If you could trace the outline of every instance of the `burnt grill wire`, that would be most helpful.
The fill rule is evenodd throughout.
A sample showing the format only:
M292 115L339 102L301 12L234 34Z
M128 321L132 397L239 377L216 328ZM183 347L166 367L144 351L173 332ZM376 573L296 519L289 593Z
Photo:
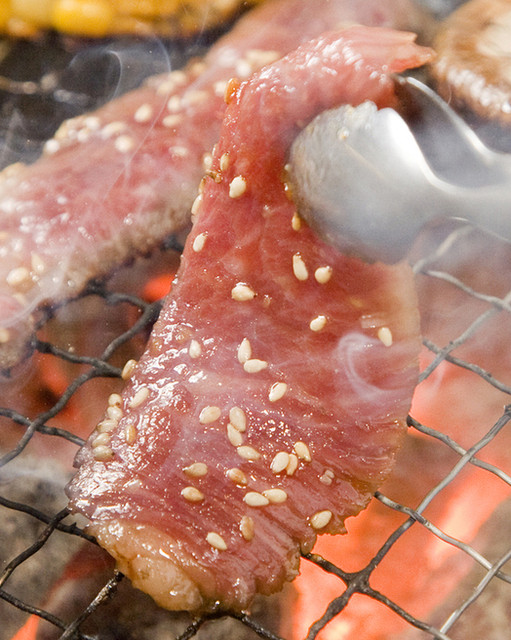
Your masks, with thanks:
M421 423L411 416L408 420L410 430L433 440L439 446L456 453L457 461L439 484L429 491L418 505L400 504L378 491L374 496L384 507L402 513L407 518L390 536L366 566L355 572L347 572L327 559L313 553L304 555L304 561L313 563L324 571L339 577L339 595L331 601L324 614L311 627L305 640L313 640L329 621L342 615L353 596L359 594L376 600L405 620L410 628L422 631L420 637L450 640L449 632L491 583L500 582L499 589L507 589L511 599L511 574L504 568L511 556L511 548L507 549L496 559L488 559L468 543L454 538L442 530L424 515L425 508L435 499L442 499L442 491L468 467L474 466L495 477L509 489L511 478L508 472L484 461L479 455L501 430L509 429L508 423L511 418L511 406L505 406L502 416L484 435L465 448L446 434ZM370 585L372 575L394 544L413 527L423 527L433 536L464 553L474 565L484 570L484 574L471 593L444 616L444 621L437 626L416 617ZM3 452L1 464L4 471L19 458L37 432L47 438L65 439L79 446L84 441L67 429L50 426L48 422L62 411L79 389L95 378L108 379L120 377L121 369L112 363L118 350L127 345L139 334L146 335L161 308L158 303L149 304L136 296L109 290L108 285L96 285L90 287L83 297L100 297L105 314L113 307L127 304L136 310L136 319L130 327L112 339L98 358L78 354L37 338L35 344L35 350L61 361L81 366L84 371L74 379L47 411L30 418L7 406L0 409L0 415L5 419L2 429L9 429L9 422L25 430L11 451ZM72 620L62 619L45 608L13 594L9 589L9 581L30 557L43 554L50 538L57 533L95 543L69 516L65 508L53 514L38 508L37 495L32 503L15 501L0 495L1 524L6 512L19 512L40 523L39 533L20 552L9 555L0 575L0 594L3 604L37 616L49 622L59 631L61 640L93 640L79 628L100 605L115 600L117 588L124 576L112 569L111 576L91 602ZM489 319L499 314L507 314L511 311L510 296L501 298L488 295L469 286L449 273L435 268L435 261L445 254L467 229L463 228L450 234L428 258L415 263L415 272L429 279L444 280L468 296L486 302L488 308L457 337L441 348L425 335L424 344L434 357L420 377L425 380L445 359L457 367L468 369L501 392L504 406L511 391L508 385L494 377L491 372L455 356L452 352L477 332L483 331ZM169 632L168 640L185 640L195 637L202 626L216 618L234 617L256 637L272 640L281 640L280 636L250 615L217 613L189 621L185 628L177 634ZM40 332L46 327L43 321ZM0 492L4 486L0 480Z

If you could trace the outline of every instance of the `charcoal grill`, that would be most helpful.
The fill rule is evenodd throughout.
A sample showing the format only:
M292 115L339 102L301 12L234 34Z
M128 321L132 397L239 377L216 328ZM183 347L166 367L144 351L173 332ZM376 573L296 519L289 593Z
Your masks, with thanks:
M494 419L478 423L477 429L459 439L452 435L451 423L421 421L413 410L408 420L411 441L426 443L425 471L434 460L444 460L446 472L415 501L400 501L384 488L374 496L379 510L399 515L399 521L369 560L354 568L315 553L304 555L303 563L316 566L318 576L333 576L338 580L337 593L302 637L307 640L318 637L330 622L342 622L356 599L380 603L380 610L403 623L388 636L400 640L477 638L500 639L511 624L511 462L488 462L485 453L506 439L511 417L511 376L477 361L466 356L474 340L485 340L495 355L509 347L497 332L511 319L511 294L493 285L503 275L494 271L511 256L511 250L492 239L481 237L472 228L455 223L435 229L411 254L425 314L424 346L428 353L419 384L433 384L448 362L452 376L464 371L500 397L502 413ZM57 607L47 599L73 550L82 546L95 550L95 541L83 531L83 524L67 513L63 490L69 473L52 470L51 459L57 443L76 450L84 441L76 434L69 406L85 407L89 398L98 398L98 380L105 398L119 387L122 365L129 357L138 357L161 304L141 296L145 279L171 268L180 244L173 238L149 264L135 265L139 279L137 291L127 285L122 273L101 282L93 282L80 298L46 314L40 321L34 346L39 373L25 371L18 387L15 380L0 390L0 430L16 434L0 459L0 621L0 640L9 640L30 615L46 621L41 637L65 640L108 640L119 637L144 640L139 624L132 628L119 611L131 597L128 582L112 567L101 567L103 581L80 607ZM94 107L112 96L112 77L119 92L141 81L136 68L133 74L120 73L119 59L140 60L140 42L95 43L88 48L50 36L43 43L6 43L0 68L2 164L33 158L61 120ZM464 568L459 582L423 616L409 609L378 586L378 574L398 547L419 529L443 549L450 548ZM196 619L159 611L146 602L134 605L137 615L145 615L152 637L179 640L194 638L264 638L268 640L297 637L291 629L294 594L290 592L256 605L252 614L214 613ZM478 535L458 539L427 513L431 504L440 504L452 486L473 468L486 479L502 499ZM431 304L431 294L440 283L456 301L459 319L450 335L436 329L443 324L434 315L448 312ZM477 253L485 277L463 279L451 258L466 243ZM178 65L189 51L190 42L166 49L159 42L154 73L166 64ZM69 382L57 392L43 380L47 367L66 372ZM23 406L23 387L38 388L34 375L42 375L36 413ZM92 87L87 74L70 72L70 65L97 64L98 57L104 61ZM89 343L75 325L85 319L93 336ZM49 460L29 455L37 438ZM419 552L415 558L418 581L426 561ZM451 500L453 512L466 499L464 494ZM194 54L207 44L207 39L193 43ZM451 565L447 563L435 575L440 581ZM118 630L104 621L117 618ZM454 394L461 411L464 397ZM322 587L321 577L314 586L319 595ZM29 71L22 59L33 61ZM399 584L399 571L392 578Z

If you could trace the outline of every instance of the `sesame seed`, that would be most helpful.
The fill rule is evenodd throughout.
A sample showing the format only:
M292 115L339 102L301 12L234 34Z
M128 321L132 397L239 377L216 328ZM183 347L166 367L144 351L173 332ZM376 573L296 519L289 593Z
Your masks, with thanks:
M203 159L203 166L205 171L211 169L212 165L212 159L213 161L212 154L208 152L204 154Z
M245 494L243 499L246 504L252 507L256 507L267 506L270 502L268 498L262 494L254 491L250 491Z
M322 315L319 315L312 319L309 325L310 329L315 332L319 332L320 331L326 326L327 320L326 316Z
M241 458L248 460L256 460L260 458L260 453L252 447L245 445L237 447L237 451Z
M251 345L248 339L244 338L240 344L237 351L237 355L238 361L242 364L248 361L251 357L252 352Z
M51 155L55 153L59 150L61 146L59 142L59 141L54 138L53 138L46 141L43 149L45 154Z
M239 301L247 301L252 300L255 296L254 290L247 285L243 283L237 283L231 291L231 295L234 300Z
M195 487L191 486L187 486L181 491L181 495L188 501L193 502L200 502L204 500L204 494L200 490Z
M123 122L117 121L106 124L101 131L103 138L108 138L114 135L119 133L124 130L126 126Z
M116 393L114 393L109 396L108 401L108 405L111 406L120 406L122 403L122 399L120 395Z
M296 211L293 215L291 222L292 229L295 231L299 231L301 229L302 223L301 219L297 212Z
M278 488L272 488L262 492L264 496L268 499L270 503L275 504L280 504L286 501L287 497L287 493L283 490Z
M230 161L229 153L223 153L220 159L220 170L222 171L226 171L229 165Z
M244 472L237 468L232 468L227 470L226 474L229 479L236 484L244 486L248 481L246 476Z
M150 392L149 388L143 385L134 395L129 403L130 408L135 408L141 405L146 401L149 396Z
M31 280L30 271L25 267L18 267L13 269L7 274L6 281L7 284L12 287L17 287Z
M244 372L251 373L257 373L267 368L268 364L266 361L258 359L250 359L243 363Z
M240 523L240 531L242 535L245 540L250 541L254 538L255 528L253 519L249 516L242 516Z
M168 100L167 105L167 109L171 112L176 112L180 110L181 108L181 100L180 96L174 95Z
M386 327L380 327L377 334L378 335L378 339L385 345L383 346L390 347L393 343L393 337L390 328Z
M200 192L196 197L192 205L191 210L191 214L194 216L198 214L203 200L203 196ZM194 240L194 244L193 246L195 251L195 241L197 238ZM202 246L204 246L204 243L202 243Z
M191 340L188 350L189 356L193 359L200 357L202 350L201 344L196 340Z
M219 80L221 81L216 81L213 86L213 88L215 95L219 97L224 96L225 96L226 89L228 84L228 82L224 80Z
M11 336L10 332L7 328L3 327L0 327L0 344L5 344L10 340Z
M137 430L134 424L130 423L128 424L127 424L124 430L125 438L127 444L130 445L134 444L137 438Z
M195 462L188 466L183 469L183 472L187 475L191 477L202 477L206 475L208 471L208 467L205 463Z
M99 433L108 432L112 432L117 426L118 422L115 420L109 419L105 419L98 423L96 429Z
M95 131L99 129L101 125L101 122L98 116L87 116L84 120L84 125L91 131Z
M206 232L202 232L195 237L192 246L194 252L200 252L204 248L206 241L207 237L207 233ZM198 198L202 198L199 194Z
M274 457L271 463L270 468L273 473L277 474L285 470L288 466L290 457L288 453L283 451L279 451Z
M137 361L133 359L129 359L124 366L121 374L121 378L124 380L128 380L132 375L136 367L137 363Z
M111 420L118 421L122 418L123 414L123 410L118 406L109 406L106 411L107 415Z
M293 255L292 262L293 268L293 272L295 276L298 280L303 281L307 280L308 276L308 271L304 261L300 254L298 253Z
M41 274L45 271L46 266L44 262L40 256L36 253L32 253L31 256L31 264L33 272L40 275Z
M96 436L92 442L91 443L91 447L94 449L98 447L98 446L102 446L109 445L110 443L111 437L109 433L107 432L103 432Z
M245 412L239 407L235 406L230 409L229 414L229 418L230 422L234 428L241 432L245 432L247 424L247 420Z
M317 511L311 518L310 521L312 528L317 529L321 529L325 527L330 521L333 515L330 510Z
M296 455L292 453L290 454L289 455L289 462L286 468L286 473L288 476L292 476L295 472L298 466L298 459Z
M181 123L183 119L183 115L181 114L171 114L166 116L162 119L162 123L164 127L169 128L173 128L180 124Z
M114 145L117 150L122 153L126 153L130 151L134 148L135 144L135 140L131 137L126 135L122 135L115 139Z
M183 95L182 104L185 106L191 106L199 104L205 101L209 98L209 92L205 90L192 89L194 90L188 90L184 96Z
M105 445L101 445L93 448L93 456L96 461L106 461L112 459L114 454L111 448Z
M139 107L136 111L134 115L134 120L139 123L145 123L150 121L153 115L153 109L151 105L146 103Z
M281 53L275 50L261 49L249 49L245 55L247 60L249 61L257 67L261 67L276 61L277 60L282 57Z
M195 76L197 76L201 74L205 71L207 67L205 62L201 59L197 59L199 60L194 61L191 65L187 67L187 71L191 74ZM185 77L186 80L186 73L182 72Z
M287 384L283 382L275 382L270 388L269 395L269 399L271 402L275 402L281 399L285 394L287 390Z
M189 155L189 149L186 147L182 145L174 145L170 147L169 148L169 153L174 156L179 157L185 157Z
M241 197L245 193L247 186L246 179L242 176L237 176L230 182L229 189L229 197L234 199Z
M207 542L214 548L220 551L224 551L227 549L227 545L222 537L218 533L214 532L209 532L206 537Z
M326 469L320 478L320 482L328 486L332 484L334 476L334 472L330 469Z
M199 415L199 420L201 424L208 424L214 422L220 418L221 413L221 409L216 406L205 406L201 411Z
M307 462L311 462L311 457L310 452L308 446L303 442L299 441L294 444L294 450L300 460Z
M332 273L332 268L329 266L325 266L323 267L318 267L315 271L314 275L317 282L321 284L325 284L330 280Z
M238 447L242 445L243 439L241 432L236 429L232 424L228 423L227 428L227 435L230 442L233 446Z
M83 128L77 132L77 136L76 137L79 143L80 142L85 142L90 138L91 134L90 130L86 128Z
M242 78L247 78L252 74L253 68L249 61L242 59L237 60L235 67L236 74Z
M171 81L177 85L182 85L186 83L187 79L187 75L183 70L179 69L178 69L171 72L170 72L168 77Z

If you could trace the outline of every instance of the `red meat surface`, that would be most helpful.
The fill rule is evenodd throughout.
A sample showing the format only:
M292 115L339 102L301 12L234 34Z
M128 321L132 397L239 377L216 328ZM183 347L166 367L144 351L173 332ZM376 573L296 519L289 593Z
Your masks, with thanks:
M248 14L199 61L192 61L186 69L153 78L143 87L109 103L98 111L67 121L47 144L45 154L30 167L17 164L7 168L0 176L0 317L0 370L12 368L26 353L34 322L31 314L39 308L78 295L90 279L103 276L120 264L159 245L168 235L187 226L190 218L190 207L203 172L203 158L217 140L224 111L223 96L226 82L234 75L243 80L263 65L278 58L303 42L345 22L411 28L421 27L422 14L406 0L373 0L362 2L351 0L274 0Z
M168 608L246 607L256 592L272 593L298 573L300 550L310 550L318 533L343 533L345 518L359 513L389 472L400 443L418 372L419 330L413 279L408 265L371 265L344 256L318 239L299 219L285 182L285 158L295 133L322 109L373 98L380 106L394 104L392 73L426 62L432 53L414 44L412 34L383 29L355 27L315 39L240 85L233 81L221 136L194 207L196 218L175 282L148 345L121 398L116 398L77 460L79 471L68 489L71 507L91 519L93 532L135 584Z

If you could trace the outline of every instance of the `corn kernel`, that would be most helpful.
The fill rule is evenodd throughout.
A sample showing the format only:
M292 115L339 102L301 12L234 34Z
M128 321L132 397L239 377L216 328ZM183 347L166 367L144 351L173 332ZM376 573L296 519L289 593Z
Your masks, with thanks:
M51 10L52 0L10 0L11 12L13 16L28 23L31 23L41 27L46 27L50 26L51 16Z
M169 16L175 14L179 8L180 0L118 0L117 6L120 14L135 16L154 19L164 16Z
M108 34L115 16L114 8L105 0L56 0L52 14L52 24L54 28L63 32L94 37L100 37Z

